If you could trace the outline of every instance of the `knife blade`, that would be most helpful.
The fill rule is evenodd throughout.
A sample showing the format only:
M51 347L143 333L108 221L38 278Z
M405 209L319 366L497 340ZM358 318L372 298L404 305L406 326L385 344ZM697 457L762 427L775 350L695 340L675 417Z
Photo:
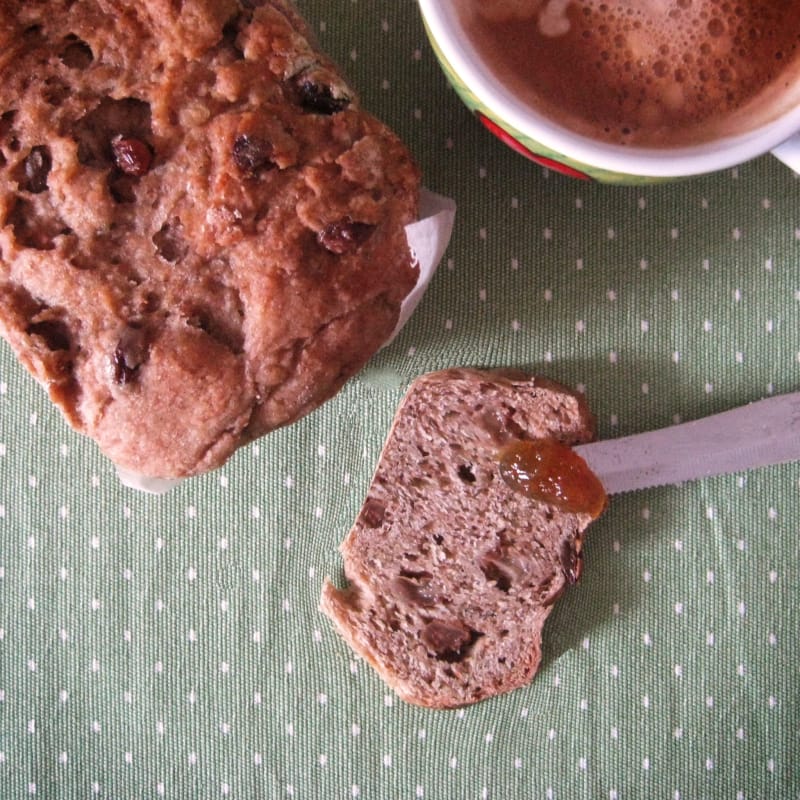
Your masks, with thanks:
M673 485L692 480L800 460L800 391L768 398L703 418L643 433L576 446L573 450L580 455L603 484L607 493L612 494L666 485Z

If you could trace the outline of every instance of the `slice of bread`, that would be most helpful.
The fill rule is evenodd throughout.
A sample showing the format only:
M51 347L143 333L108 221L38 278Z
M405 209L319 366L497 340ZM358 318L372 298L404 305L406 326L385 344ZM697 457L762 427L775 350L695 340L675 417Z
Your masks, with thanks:
M568 585L578 581L582 567L582 534L592 519L589 513L570 513L512 490L500 476L498 455L504 446L517 441L553 438L569 446L592 440L595 430L594 419L581 395L551 381L518 372L453 369L424 375L412 384L395 418L361 512L341 548L348 588L338 589L328 580L322 591L321 608L352 648L370 663L403 700L426 707L445 708L462 706L523 686L533 678L541 660L541 631L552 606Z

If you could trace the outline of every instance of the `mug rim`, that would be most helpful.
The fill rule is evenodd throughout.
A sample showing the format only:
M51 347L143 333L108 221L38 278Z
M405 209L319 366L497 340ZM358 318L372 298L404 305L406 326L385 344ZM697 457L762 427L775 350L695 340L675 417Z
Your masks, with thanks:
M452 2L444 0L417 0L428 31L453 70L480 102L497 118L531 139L571 160L597 168L630 175L671 178L693 176L733 167L765 154L800 131L800 98L788 110L759 126L746 132L692 145L660 148L616 145L582 135L549 119L521 102L493 76L488 67L480 70L481 58L466 36L453 36L452 31L461 28Z

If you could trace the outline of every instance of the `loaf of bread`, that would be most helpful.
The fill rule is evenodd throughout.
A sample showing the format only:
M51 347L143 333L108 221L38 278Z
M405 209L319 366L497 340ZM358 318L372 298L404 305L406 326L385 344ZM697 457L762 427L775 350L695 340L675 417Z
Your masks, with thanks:
M350 646L407 702L435 708L459 707L523 686L531 680L540 664L542 628L556 599L582 574L582 533L597 513L571 512L513 489L499 472L499 454L515 443L554 440L567 446L593 439L595 422L583 397L556 383L520 373L456 369L424 375L413 383L395 417L362 509L341 548L347 585L343 590L326 580L320 606Z
M333 395L392 334L402 301L416 283L417 272L404 230L417 216L419 175L407 149L389 129L363 110L354 91L319 47L289 0L0 0L0 332L76 429L92 437L116 465L153 478L193 475L220 465L243 443L299 418Z

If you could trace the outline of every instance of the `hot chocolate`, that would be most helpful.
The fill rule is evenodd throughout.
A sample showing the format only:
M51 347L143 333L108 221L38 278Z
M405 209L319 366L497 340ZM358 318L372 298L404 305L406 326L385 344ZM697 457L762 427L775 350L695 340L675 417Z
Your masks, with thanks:
M497 78L523 101L563 125L589 137L617 144L657 147L696 144L768 120L770 101L762 98L800 80L800 8L795 0L576 0L456 0L464 27L475 48Z

